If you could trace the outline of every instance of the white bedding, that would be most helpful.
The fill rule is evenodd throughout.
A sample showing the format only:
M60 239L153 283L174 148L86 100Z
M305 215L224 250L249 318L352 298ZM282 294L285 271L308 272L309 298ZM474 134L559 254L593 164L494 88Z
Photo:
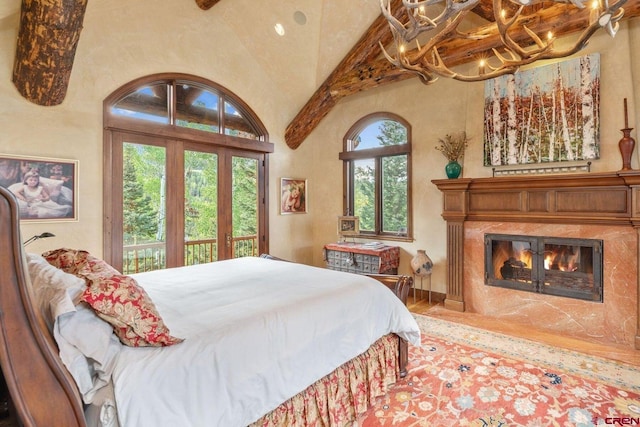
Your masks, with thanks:
M113 380L120 425L124 427L195 426L245 427L350 359L364 352L375 340L393 331L416 346L420 341L419 328L409 311L387 287L368 277L262 258L241 258L201 265L150 272L133 275L153 300L173 336L185 338L184 343L164 348L123 348L114 369Z

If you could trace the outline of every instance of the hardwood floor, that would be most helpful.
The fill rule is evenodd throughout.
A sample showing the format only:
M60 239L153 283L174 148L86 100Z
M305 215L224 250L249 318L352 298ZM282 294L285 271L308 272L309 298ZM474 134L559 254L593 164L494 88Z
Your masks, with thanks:
M407 306L414 313L427 315L455 322L463 323L468 325L551 345L588 354L622 362L640 367L640 350L636 350L630 347L612 344L608 345L586 341L538 330L526 325L505 322L472 313L461 313L445 309L441 301L437 301L432 297L431 305L427 298L413 300L413 296L409 295Z

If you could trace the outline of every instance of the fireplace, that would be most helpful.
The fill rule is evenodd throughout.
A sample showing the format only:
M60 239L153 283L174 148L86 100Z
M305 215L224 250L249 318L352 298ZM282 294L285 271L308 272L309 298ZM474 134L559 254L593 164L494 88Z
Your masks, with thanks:
M603 240L497 234L485 234L485 285L599 302L603 302L602 257Z
M505 322L516 322L533 326L542 330L605 344L614 343L640 348L640 170L627 171L530 176L504 176L489 178L467 178L432 181L443 194L442 216L446 223L446 289L445 308L457 311L471 311ZM531 266L531 277L527 275L525 263L516 262L504 269L512 271L507 287L496 287L496 281L504 279L495 275L492 286L487 285L487 270L499 271L498 267L487 266L485 260L487 234L515 236L539 254L541 245L577 246L580 257L593 263L591 270L580 266L571 277L563 272L540 268L541 259ZM556 291L566 294L577 289L581 295L578 299L558 297ZM561 276L560 286L548 286L549 276ZM568 278L579 278L582 283L567 287ZM593 276L593 291L583 284ZM552 236L541 240L528 240L530 236ZM574 241L558 243L555 239L578 239Z

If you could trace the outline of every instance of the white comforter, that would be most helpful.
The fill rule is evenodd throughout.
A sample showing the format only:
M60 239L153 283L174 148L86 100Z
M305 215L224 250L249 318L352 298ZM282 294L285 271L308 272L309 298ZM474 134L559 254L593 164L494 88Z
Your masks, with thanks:
M245 427L350 359L364 352L374 341L392 331L418 346L421 334L414 318L394 294L382 284L368 277L262 258L244 258L133 275L149 294L174 336L185 338L183 343L167 348L123 348L113 375L120 425L124 427L198 426Z

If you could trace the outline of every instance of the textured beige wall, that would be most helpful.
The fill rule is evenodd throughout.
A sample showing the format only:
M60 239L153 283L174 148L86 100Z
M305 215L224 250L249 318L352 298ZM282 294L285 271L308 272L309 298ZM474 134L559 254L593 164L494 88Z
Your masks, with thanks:
M378 0L358 0L350 15L337 15L335 0L280 0L267 2L272 10L290 17L296 7L307 11L308 22L304 28L288 22L289 40L274 37L272 16L253 10L251 0L223 1L205 13L191 0L136 0L105 0L89 2L67 97L59 107L40 107L22 99L11 82L20 0L2 0L0 18L0 153L79 159L79 222L67 223L23 224L23 235L27 236L51 230L57 237L33 243L29 248L37 252L62 246L83 248L100 255L102 250L102 102L111 92L134 78L160 72L180 72L203 76L224 86L242 98L264 121L276 150L270 160L270 222L271 252L278 256L322 267L322 245L336 240L336 218L342 212L342 164L338 159L344 134L356 120L374 111L389 111L400 115L412 123L414 148L413 165L415 242L401 244L401 272L409 273L409 260L418 249L425 249L436 264L433 276L434 289L444 291L445 251L445 225L440 216L441 196L430 180L444 178L445 158L433 148L438 138L450 132L465 130L473 141L464 162L464 177L490 176L491 170L482 166L482 123L483 83L467 84L443 79L428 87L414 79L358 94L340 102L296 151L284 145L284 128L378 13ZM621 165L617 145L623 125L622 99L628 96L631 126L635 126L640 63L634 47L640 47L640 23L637 19L623 25L615 40L599 33L586 52L601 52L602 99L601 104L601 159L593 164L593 171L617 170ZM305 215L278 215L279 183L281 177L308 179L309 213ZM637 149L633 167L638 167Z
M193 0L166 1L162 0L143 0L132 2L121 0L91 1L88 5L67 96L61 106L43 107L32 104L21 97L11 82L11 77L19 19L19 0L6 0L15 3L13 7L3 4L0 17L0 127L0 153L79 159L79 222L73 223L23 224L23 235L28 236L48 229L58 237L37 242L30 246L30 250L39 251L60 246L81 247L99 255L102 250L102 101L114 90L135 78L159 72L178 72L194 74L219 83L242 98L264 122L277 151L271 162L272 183L270 196L277 201L276 181L282 176L306 175L303 163L297 169L294 157L300 155L284 145L284 128L315 86L315 62L300 61L294 65L305 67L296 71L301 77L311 73L312 79L281 77L288 64L276 64L267 69L261 65L265 62L255 56L268 48L278 52L280 40L273 30L273 20L256 18L261 25L250 26L258 41L256 46L246 44L229 22L239 22L237 27L246 32L247 27L241 25L242 12L251 6L238 1L224 2L207 12L200 10ZM287 241L287 247L301 235L301 245L307 237L289 227L295 221L283 221L275 215L272 226L277 247ZM310 216L295 219L296 226L303 222L308 230ZM271 205L275 213L276 202Z

